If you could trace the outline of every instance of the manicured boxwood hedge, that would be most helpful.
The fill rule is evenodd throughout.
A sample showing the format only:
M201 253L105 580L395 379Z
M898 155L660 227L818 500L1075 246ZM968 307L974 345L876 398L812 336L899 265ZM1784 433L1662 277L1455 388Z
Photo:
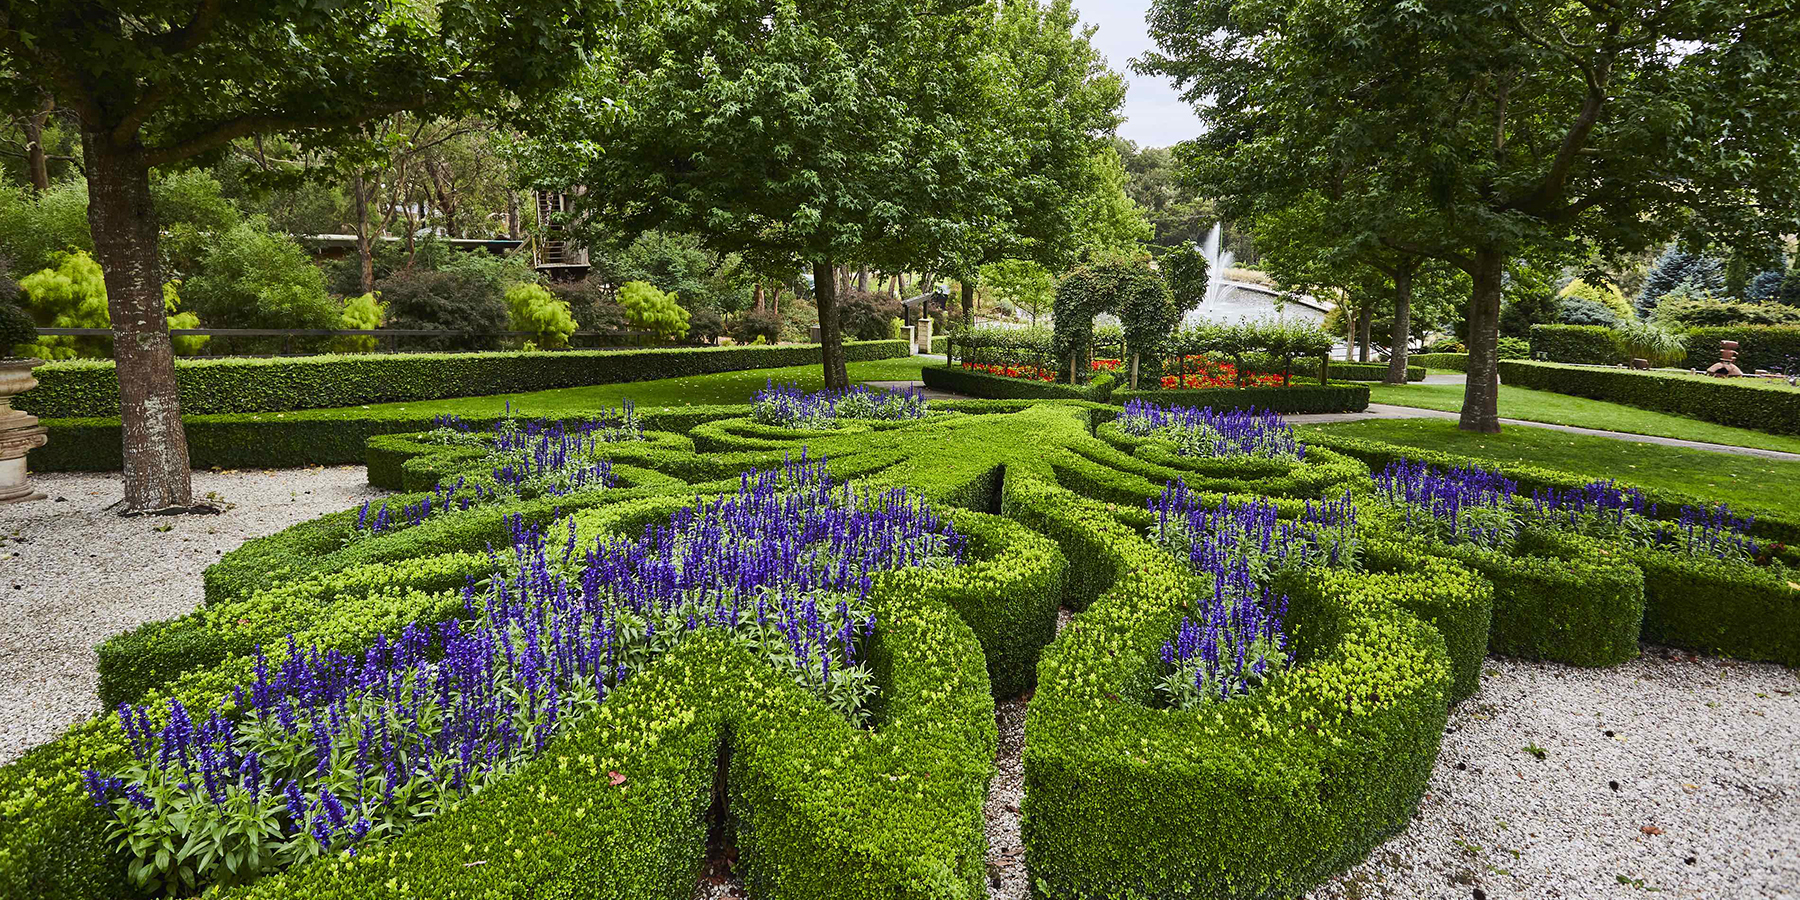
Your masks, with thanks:
M1720 360L1721 341L1731 340L1739 343L1736 362L1744 372L1753 372L1758 369L1777 370L1800 363L1800 326L1720 326L1689 329L1683 336L1689 353L1684 365L1703 370Z
M1169 406L1210 407L1217 409L1246 408L1267 409L1286 414L1302 414L1360 412L1368 407L1370 388L1365 385L1311 385L1303 384L1286 387L1252 387L1163 390L1114 391L1113 402L1121 404L1135 398Z
M179 360L176 369L183 415L280 412L511 393L820 363L822 350L816 345L677 348L603 351L440 353L333 356L269 359ZM119 410L117 379L111 361L84 360L49 363L37 370L40 385L17 400L15 406L44 418L111 417ZM850 362L908 356L904 341L847 342L844 353Z
M1112 391L1113 381L1098 379L1086 386L1081 386L1009 377L955 367L928 365L921 370L921 379L926 387L986 399L1067 399L1105 401Z
M1333 380L1354 381L1383 381L1388 376L1388 366L1384 364L1370 363L1356 363L1330 360L1328 370L1328 378ZM1406 370L1406 379L1410 382L1423 380L1428 373L1423 364L1416 364L1417 356L1409 357L1409 364Z
M1721 424L1781 434L1800 434L1800 391L1783 383L1749 379L1719 379L1689 375L1610 368L1570 366L1522 361L1500 361L1500 379L1507 385L1552 391L1680 415Z
M1409 355L1409 364L1416 364L1430 370L1434 369L1448 371L1465 372L1467 368L1468 353L1421 353Z
M1619 347L1611 329L1601 326L1532 325L1530 337L1531 352L1535 358L1542 354L1554 362L1586 364L1612 364L1624 361Z
M930 345L930 353L934 355L947 355L949 344L949 336L940 334L932 337Z
M1800 668L1800 583L1774 574L1769 568L1743 563L1686 557L1649 550L1636 550L1630 558L1645 574L1646 602L1643 636L1646 641L1753 660L1776 662Z

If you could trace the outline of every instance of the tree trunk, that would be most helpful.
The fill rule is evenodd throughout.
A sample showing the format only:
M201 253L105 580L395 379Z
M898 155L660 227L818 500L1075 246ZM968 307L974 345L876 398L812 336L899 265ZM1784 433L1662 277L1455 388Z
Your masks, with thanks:
M860 292L867 292L869 288L869 280L870 274L868 266L864 265L859 268L856 279L856 289Z
M973 326L973 321L975 298L975 283L971 280L962 280L961 285L961 301L963 318L966 325Z
M39 112L33 114L25 119L24 128L27 147L27 170L34 193L40 194L48 190L50 186L47 164L47 156L42 143L42 129L54 107L54 100L46 99Z
M1402 261L1397 267L1394 276L1395 304L1395 315L1390 337L1390 358L1385 383L1403 385L1407 382L1406 374L1410 336L1410 315L1411 279L1414 266L1409 262Z
M765 293L763 283L757 282L754 287L753 294L753 310L757 312L764 312L765 304Z
M507 194L506 222L508 237L512 240L520 240L522 236L520 211L517 191L508 189Z
M121 400L124 493L127 512L140 513L191 507L191 475L162 292L158 233L149 186L149 170L137 146L123 151L112 147L110 130L103 127L83 134L89 193L89 217L97 261L103 268L115 345L116 370Z
M835 390L844 390L849 388L836 297L837 292L833 269L829 261L814 261L815 297L819 318L825 388Z
M369 197L363 173L359 169L353 180L354 203L356 219L355 225L356 247L360 265L360 289L366 294L373 291L373 265L371 231L369 212Z
M1497 359L1498 322L1505 253L1496 247L1483 247L1476 251L1471 271L1473 286L1468 318L1469 333L1466 388L1459 426L1461 430L1498 434L1500 428L1497 413L1498 384Z
M1345 313L1346 343L1344 362L1352 362L1353 358L1358 320L1357 310L1349 306L1346 299Z
M1373 313L1373 308L1372 304L1361 311L1358 327L1358 362L1367 364L1370 359L1370 349Z

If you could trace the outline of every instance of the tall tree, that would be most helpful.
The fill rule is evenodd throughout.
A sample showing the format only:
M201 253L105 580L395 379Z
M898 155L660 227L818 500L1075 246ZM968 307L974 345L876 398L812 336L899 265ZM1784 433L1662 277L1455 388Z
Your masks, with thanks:
M558 115L542 142L572 149L596 139L605 153L557 152L531 176L540 183L585 186L575 199L577 228L635 233L655 228L698 234L716 250L741 253L754 271L810 268L823 345L825 384L848 386L837 308L837 268L850 262L893 271L952 256L972 224L994 219L1005 200L992 181L1004 164L979 151L993 146L979 112L997 90L985 71L984 29L968 0L807 0L723 0L711 4L680 7L621 37L617 64L592 70L565 107L596 110L592 122ZM623 101L605 110L585 97L595 90Z
M1471 278L1469 375L1460 427L1497 432L1497 337L1503 277L1509 257L1528 251L1563 256L1595 250L1609 256L1636 249L1692 224L1738 236L1792 232L1800 184L1800 147L1790 136L1800 119L1800 18L1793 0L1434 0L1406 5L1358 0L1248 5L1227 0L1157 0L1150 17L1161 50L1141 60L1144 69L1173 76L1209 125L1190 157L1215 196L1225 197L1293 179L1320 188L1341 173L1379 169L1385 178L1354 181L1368 189L1361 208L1375 208L1375 198L1408 197L1436 223L1404 248L1454 263Z
M224 0L49 0L0 6L0 70L18 74L0 86L0 108L18 114L38 109L46 92L80 119L96 257L104 269L114 331L123 428L125 500L130 512L185 508L191 503L191 481L163 302L158 243L149 190L151 170L216 158L233 139L268 133L303 135L314 145L347 138L368 120L404 110L500 106L512 94L545 91L584 58L599 19L618 7L593 0L525 0L506 4L429 2L418 0L359 4L288 0L243 3Z

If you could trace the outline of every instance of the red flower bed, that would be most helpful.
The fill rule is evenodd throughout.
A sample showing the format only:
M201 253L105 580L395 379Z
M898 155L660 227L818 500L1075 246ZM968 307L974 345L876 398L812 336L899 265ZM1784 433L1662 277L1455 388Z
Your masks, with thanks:
M1203 356L1183 356L1181 367L1182 375L1163 375L1161 382L1164 389L1190 389L1247 386L1281 387L1288 385L1285 376L1278 374L1252 374L1245 376L1240 385L1237 368L1231 363L1210 360Z
M961 364L964 369L1015 378L1051 382L1055 381L1055 373L1050 370L1031 366L1019 366L965 362Z

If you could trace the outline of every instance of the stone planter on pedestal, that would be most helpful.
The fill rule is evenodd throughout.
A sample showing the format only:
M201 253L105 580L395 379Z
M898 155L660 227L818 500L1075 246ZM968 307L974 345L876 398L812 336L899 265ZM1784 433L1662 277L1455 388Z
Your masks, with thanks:
M31 370L43 364L43 360L0 358L0 504L43 499L45 495L35 492L30 485L27 476L26 456L30 450L47 442L46 429L38 424L38 417L11 408L12 398L38 384Z

